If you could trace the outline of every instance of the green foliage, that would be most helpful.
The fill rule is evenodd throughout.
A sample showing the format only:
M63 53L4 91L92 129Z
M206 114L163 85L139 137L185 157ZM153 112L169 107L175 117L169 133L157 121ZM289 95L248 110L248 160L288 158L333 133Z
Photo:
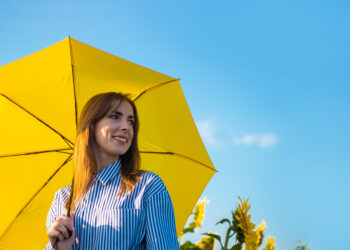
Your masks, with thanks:
M307 248L308 242L306 242L305 245L298 246L293 250L310 250L310 248ZM303 244L303 241L299 240L297 241L302 244Z
M221 241L221 237L219 235L212 233L205 233L202 235L206 235L214 239L218 240L222 248L223 248L222 242Z
M242 244L241 243L237 243L237 244L233 246L230 250L241 250L242 248Z
M194 221L190 223L188 227L184 228L180 235L179 240L180 250L213 250L216 241L220 244L221 250L256 250L260 249L267 250L274 250L275 246L275 241L273 237L267 237L266 247L262 248L261 244L262 244L266 227L264 219L257 228L250 220L251 215L247 213L251 207L248 203L248 199L243 200L239 196L240 203L231 214L232 219L226 218L221 219L216 225L220 224L222 225L226 224L227 226L225 237L222 237L215 233L203 233L207 237L202 237L201 241L194 243L187 241L182 244L180 244L183 235L187 233L193 233L195 229L201 226L205 211L204 212L205 205L210 201L203 201L197 204L193 212L192 213ZM298 246L293 250L311 250L307 247L308 241L304 245ZM229 240L234 240L235 244L229 247ZM302 244L303 244L303 241L297 241Z
M236 220L236 217L239 216L239 212L236 208L236 210L231 212L232 216L232 229L236 234L236 241L242 245L244 242L244 232L242 228L238 226L239 222L240 221Z
M179 240L180 250L211 250L214 248L215 244L215 239L211 237L202 237L201 241L200 242L196 242L195 244L189 241L187 241L182 244L181 245L182 236L188 233L193 233L195 229L197 229L201 227L204 218L205 210L206 203L210 202L204 199L198 202L195 207L194 210L191 215L193 215L193 220L189 225L188 227L184 228L182 232L180 233Z
M202 249L198 246L189 241L186 241L184 244L180 245L180 250L200 250Z

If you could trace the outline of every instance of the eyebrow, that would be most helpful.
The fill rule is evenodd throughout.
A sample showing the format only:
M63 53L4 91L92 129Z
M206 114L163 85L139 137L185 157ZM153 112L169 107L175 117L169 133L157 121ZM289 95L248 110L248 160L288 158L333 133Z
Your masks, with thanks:
M114 113L118 115L123 116L123 113L119 111L111 111L110 114L113 114ZM131 115L127 117L130 118L134 119L135 117Z

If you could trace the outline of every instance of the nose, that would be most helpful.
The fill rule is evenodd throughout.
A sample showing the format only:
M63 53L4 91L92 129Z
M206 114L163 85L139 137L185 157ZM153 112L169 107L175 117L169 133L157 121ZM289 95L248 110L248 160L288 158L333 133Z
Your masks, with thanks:
M121 128L119 129L127 131L131 128L128 127L130 126L128 120L123 120L121 123Z

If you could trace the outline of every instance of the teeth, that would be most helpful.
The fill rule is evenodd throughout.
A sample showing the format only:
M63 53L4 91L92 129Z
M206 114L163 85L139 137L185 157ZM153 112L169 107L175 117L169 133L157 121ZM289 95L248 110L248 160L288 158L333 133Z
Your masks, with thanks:
M122 141L126 142L126 139L125 138L117 137L113 137L115 138Z

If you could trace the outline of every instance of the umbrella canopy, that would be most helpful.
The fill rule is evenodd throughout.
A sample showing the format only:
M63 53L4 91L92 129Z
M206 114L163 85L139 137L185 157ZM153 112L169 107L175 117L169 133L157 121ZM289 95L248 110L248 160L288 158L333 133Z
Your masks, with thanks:
M109 91L130 93L137 107L140 121L139 142L141 154L141 168L157 174L163 179L172 199L175 212L177 232L180 233L195 204L212 176L216 171L208 155L197 130L180 86L179 80L138 65L97 49L69 37L60 42L14 62L0 67L0 203L0 249L42 249L48 240L45 225L47 214L55 192L60 188L71 183L73 171L72 154L74 146L77 120L83 106L95 94Z

